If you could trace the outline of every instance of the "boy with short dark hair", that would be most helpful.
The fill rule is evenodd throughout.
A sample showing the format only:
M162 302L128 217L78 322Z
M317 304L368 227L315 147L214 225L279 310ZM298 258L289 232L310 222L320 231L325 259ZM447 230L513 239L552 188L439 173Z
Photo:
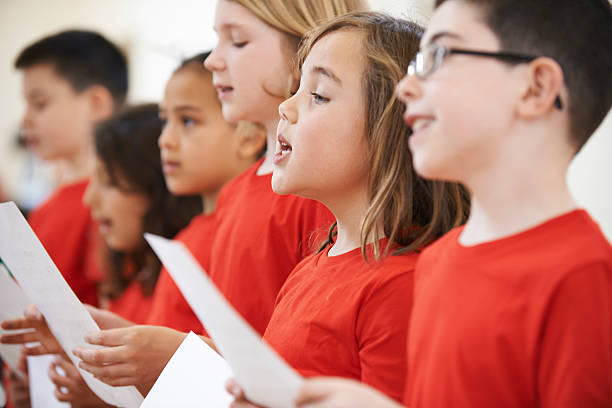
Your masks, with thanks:
M22 121L22 129L25 140L35 153L45 160L56 162L60 173L59 187L46 202L29 214L29 221L32 227L69 284L81 301L94 305L98 303L96 282L100 278L95 257L95 245L93 225L89 211L81 202L87 183L93 133L96 123L111 116L114 111L124 103L127 91L127 68L126 59L116 46L98 33L86 31L70 30L46 37L26 47L15 60L15 67L23 72L23 87L27 108Z
M422 252L416 269L414 302L409 339L409 383L405 403L411 407L612 407L612 247L590 216L576 205L566 185L566 173L571 160L606 116L612 103L612 7L608 0L437 0L437 8L422 41L422 49L397 91L407 106L404 118L413 130L409 143L416 172L427 178L458 181L466 185L472 194L472 211L466 226L452 231ZM297 403L314 407L393 407L394 403L365 388L337 379L307 380Z

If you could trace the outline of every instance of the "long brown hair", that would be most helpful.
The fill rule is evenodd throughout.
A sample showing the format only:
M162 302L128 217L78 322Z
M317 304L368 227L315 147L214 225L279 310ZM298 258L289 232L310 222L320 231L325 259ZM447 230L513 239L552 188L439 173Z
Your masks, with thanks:
M117 188L146 195L150 201L150 205L143 218L143 231L171 238L187 225L193 216L202 212L202 201L200 196L191 196L179 197L171 194L166 186L161 163L160 152L157 142L162 130L162 123L159 117L159 107L155 104L146 104L127 108L108 120L101 123L97 126L95 134L95 147L97 156L103 163L113 186ZM110 298L117 298L133 279L139 282L145 295L152 295L161 267L161 263L143 239L140 247L129 253L109 250L108 255L109 273L102 286L102 293ZM126 276L126 268L131 265L135 268L134 277Z
M392 250L394 255L416 251L432 242L451 229L465 222L469 206L466 191L458 184L426 180L417 175L413 168L411 155L408 146L409 129L402 119L403 105L396 97L395 89L417 51L423 29L415 23L376 12L358 12L338 17L319 26L308 34L298 52L298 63L300 67L315 44L326 35L341 30L353 30L363 35L363 51L366 61L363 77L363 88L366 99L366 134L370 167L368 186L369 205L361 229L361 247L363 256L367 261L366 244L374 241L374 253L377 260ZM387 236L389 243L382 254L376 237ZM323 247L332 243L336 233L336 223L330 229L329 238Z

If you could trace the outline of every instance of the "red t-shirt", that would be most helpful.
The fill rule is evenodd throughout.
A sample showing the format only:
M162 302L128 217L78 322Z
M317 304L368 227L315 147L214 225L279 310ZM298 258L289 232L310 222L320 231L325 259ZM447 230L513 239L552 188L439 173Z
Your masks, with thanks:
M278 292L293 268L307 255L313 252L333 222L333 215L322 205L315 201L289 195L282 196L274 193L271 188L271 174L259 176L255 173L261 165L261 160L226 185L221 192L217 204L218 224L212 247L209 275L221 292L255 330L263 334L271 315Z
M411 408L464 407L556 407L612 407L612 248L590 216L584 210L575 210L516 235L466 248L457 241L462 229L455 229L423 252L417 265L415 277L415 296L409 340L409 386L405 401Z
M204 332L202 325L165 268L162 268L153 298L153 306L147 322L148 325L153 325L169 327L184 332L193 331L200 334ZM205 269L208 265L213 238L215 230L215 215L198 215L192 219L189 225L178 234L175 239L181 242L188 248L195 258Z
M414 253L398 256L388 256L377 264L372 255L369 265L364 259L359 248L344 254L328 258L326 250L307 258L297 266L281 289L272 317L263 338L293 367L304 376L337 376L355 379L370 385L397 400L402 400L406 383L407 362L406 357L406 344L413 290L413 272L417 257Z
M152 296L144 296L141 285L136 281L132 281L117 298L108 301L108 310L128 320L137 324L146 324L152 307Z
M97 227L90 215L90 210L83 204L83 195L87 187L88 181L80 181L60 188L42 205L30 213L28 220L30 225L70 287L82 302L93 305L98 305L97 283L103 278L98 261L97 244L95 237L97 233Z

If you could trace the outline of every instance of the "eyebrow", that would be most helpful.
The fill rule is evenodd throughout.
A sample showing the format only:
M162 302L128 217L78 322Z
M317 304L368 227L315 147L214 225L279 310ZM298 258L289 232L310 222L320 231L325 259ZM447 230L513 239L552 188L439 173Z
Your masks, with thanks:
M439 32L432 35L425 44L422 44L422 46L425 46L435 42L440 39L446 37L460 40L464 39L461 36L455 33L450 32L446 31L441 31L443 32Z
M325 76L334 81L338 83L338 85L342 86L342 82L339 77L334 74L330 69L324 67L318 66L314 66L311 71L314 73L319 74Z

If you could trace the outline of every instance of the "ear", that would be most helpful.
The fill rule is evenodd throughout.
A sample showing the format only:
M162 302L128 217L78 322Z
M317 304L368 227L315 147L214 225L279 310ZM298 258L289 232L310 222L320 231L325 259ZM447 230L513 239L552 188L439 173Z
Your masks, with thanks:
M564 77L562 69L558 63L551 58L541 57L534 60L528 65L527 78L527 84L522 94L518 109L519 116L528 119L532 119L541 116L557 109L555 106L555 101L562 93L564 81Z
M262 151L266 143L266 132L264 127L258 123L250 122L243 122L238 123L235 131L237 136L236 141L236 153L240 159L248 159L252 160L256 159L258 154Z
M86 90L87 96L89 103L91 116L94 121L99 121L107 119L113 115L115 102L111 93L106 87L99 85L93 85Z

